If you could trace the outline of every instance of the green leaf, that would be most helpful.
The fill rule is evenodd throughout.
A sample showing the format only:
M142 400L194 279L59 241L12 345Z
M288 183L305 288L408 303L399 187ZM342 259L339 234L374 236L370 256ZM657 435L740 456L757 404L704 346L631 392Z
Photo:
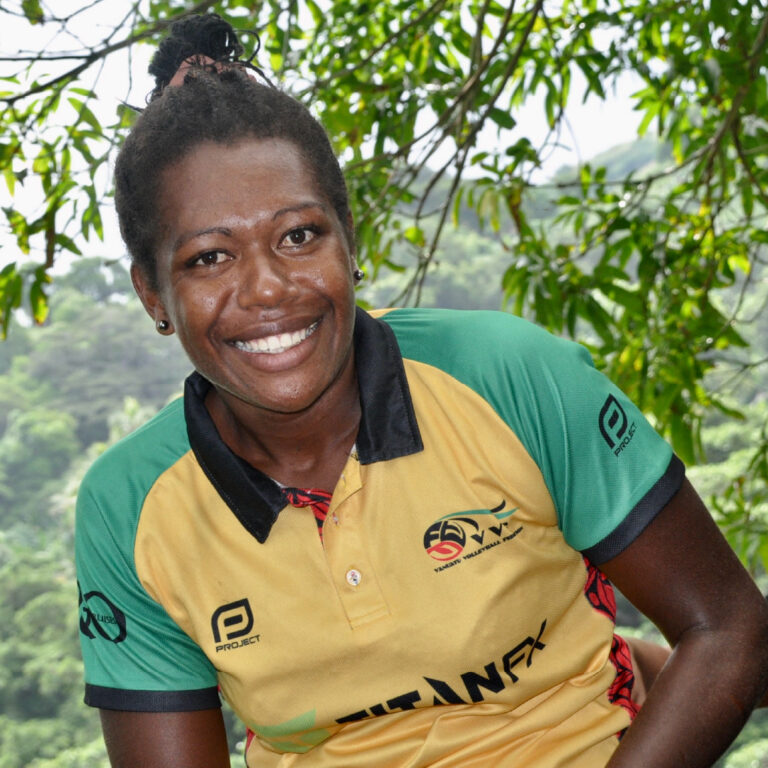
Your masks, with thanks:
M758 548L758 552L761 562L764 571L768 571L768 535L763 535L758 539L759 543Z
M454 197L452 209L452 222L454 227L458 227L460 223L460 217L461 207L464 191L464 187L459 187Z
M30 245L29 240L30 234L33 234L32 227L24 216L18 211L10 207L2 209L6 216L10 225L12 231L16 237L17 244L23 254L28 254L30 250Z
M0 271L0 338L6 339L7 332L12 312L21 305L23 284L22 277L18 271L16 262L12 262Z
M496 124L502 128L511 130L515 127L516 121L512 116L510 112L500 109L496 107L492 107L489 111L489 116Z
M22 0L21 6L24 14L29 22L34 25L43 22L44 16L39 0Z
M673 414L670 420L670 430L672 446L677 454L682 460L686 464L690 465L695 463L694 440L693 431L690 425L686 423L682 417L677 414Z
M639 136L643 136L646 132L652 120L658 116L662 104L658 101L654 101L646 106L645 113L638 127L637 132Z
M424 232L419 226L410 226L403 233L403 235L409 242L418 247L424 247L426 243Z
M636 292L628 290L614 283L608 283L601 286L602 292L611 300L624 307L631 313L638 315L644 312L645 306L645 301L641 295Z
M82 255L81 251L70 237L62 233L57 233L55 237L55 243L65 249L77 255Z
M5 179L8 190L11 196L14 195L17 178L10 165L7 165L3 170L3 175Z
M34 279L30 287L29 300L32 313L33 319L36 324L42 324L47 318L49 310L48 300L43 287L46 284L50 283L50 276L46 273L43 267L36 269Z
M742 207L745 214L748 218L752 216L754 207L754 195L753 186L751 180L745 179L744 183L741 184L741 193Z
M102 126L85 102L70 96L68 100L77 113L78 117L77 122L84 121L93 128L94 131L99 135L102 131Z
M78 94L89 99L93 99L97 98L96 94L93 90L77 87L70 88L71 92Z

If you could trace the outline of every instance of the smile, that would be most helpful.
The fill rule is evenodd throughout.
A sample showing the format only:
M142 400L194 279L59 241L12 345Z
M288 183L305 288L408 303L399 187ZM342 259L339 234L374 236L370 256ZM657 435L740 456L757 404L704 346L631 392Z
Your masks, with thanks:
M269 336L247 341L236 341L232 343L236 348L249 353L279 354L288 350L298 345L312 334L320 323L317 321L306 328L290 333L285 333Z

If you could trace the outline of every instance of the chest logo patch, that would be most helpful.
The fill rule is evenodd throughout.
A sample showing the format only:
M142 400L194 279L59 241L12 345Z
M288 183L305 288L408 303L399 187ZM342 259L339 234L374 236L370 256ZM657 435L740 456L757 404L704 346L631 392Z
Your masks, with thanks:
M259 642L260 638L259 634L249 635L253 629L254 621L253 613L247 597L221 606L214 611L211 620L212 633L217 652L230 650Z
M502 500L500 504L491 509L468 510L449 514L439 519L425 530L423 542L426 553L433 559L444 564L434 569L437 572L456 565L465 560L479 555L517 536L522 529L522 525L512 529L509 519L518 508L506 509L506 501Z

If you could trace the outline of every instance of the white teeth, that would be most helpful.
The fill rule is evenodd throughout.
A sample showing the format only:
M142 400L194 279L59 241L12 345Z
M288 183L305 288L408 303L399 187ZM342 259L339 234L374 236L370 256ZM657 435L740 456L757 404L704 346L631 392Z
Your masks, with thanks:
M260 338L249 341L235 341L234 346L242 351L272 354L277 354L285 351L299 344L314 332L318 325L317 322L304 329L290 333L284 333Z

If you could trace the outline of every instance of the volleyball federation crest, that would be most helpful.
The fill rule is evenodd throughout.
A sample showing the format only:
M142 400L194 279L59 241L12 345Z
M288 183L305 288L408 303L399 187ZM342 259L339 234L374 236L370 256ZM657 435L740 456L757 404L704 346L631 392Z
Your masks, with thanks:
M456 560L469 548L473 550L484 545L487 535L492 538L500 538L508 524L504 520L513 514L517 508L505 510L506 503L503 499L500 504L492 509L480 510L470 510L448 515L433 523L425 532L423 542L424 548L430 557L441 562L448 562Z

